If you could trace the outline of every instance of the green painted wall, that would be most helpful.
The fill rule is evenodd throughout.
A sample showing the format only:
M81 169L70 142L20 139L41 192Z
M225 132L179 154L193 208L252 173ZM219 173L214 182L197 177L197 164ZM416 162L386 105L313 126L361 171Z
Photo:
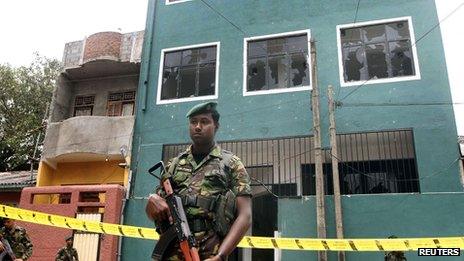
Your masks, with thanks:
M334 1L312 0L204 0L240 28L236 28L200 1L196 0L165 6L165 0L150 0L149 5L137 106L136 124L133 142L132 159L133 180L132 197L145 197L152 191L157 182L145 171L162 157L162 144L189 142L185 113L198 101L161 105L156 105L156 97L161 49L220 41L219 93L218 108L221 113L221 126L217 140L232 140L277 137L311 134L312 122L310 107L310 95L309 91L242 97L243 71L243 38L308 29L317 41L318 80L322 95L321 100L322 133L328 133L328 124L326 94L327 85L333 84L337 98L343 98L358 87L340 87L336 34L336 25L354 22L357 0L338 0ZM455 160L458 156L453 110L451 105L417 105L438 102L450 103L451 101L440 31L434 30L416 44L421 76L420 80L381 84L369 84L361 87L343 101L344 105L336 110L337 129L338 133L407 128L413 128L421 192L462 192L458 167ZM429 205L447 207L440 200L442 196L421 194L413 196L405 195L355 196L343 199L350 207L346 212L348 233L354 237L389 235L374 233L377 228L396 227L404 213L390 215L381 226L375 223L358 223L354 221L370 216L374 220L384 216L370 211L377 203L386 208L400 203L429 214L419 218L429 224L431 233L425 233L420 222L410 222L411 228L402 230L405 236L412 236L421 231L429 236L440 230L443 223L432 223L440 215L436 212L427 212ZM411 16L416 39L422 36L438 22L433 0L372 0L361 2L356 20L360 22L398 17ZM148 260L152 245L125 238L123 245L123 260ZM310 199L290 218L280 210L279 219L295 219L293 223L279 224L284 234L291 234L303 225L304 216L310 217L314 208ZM125 213L125 224L150 224L144 214L144 203L139 200L130 200ZM416 105L398 106L349 106L361 103L407 103ZM462 231L462 222L457 219L455 223L450 223L448 231ZM298 204L299 200L283 200L279 204L281 209ZM456 203L464 199L461 194L446 194ZM328 136L323 134L323 145L328 147ZM315 229L314 223L306 223L305 226ZM458 217L458 213L453 211L449 218ZM367 261L374 254L364 254ZM409 200L405 203L401 203L405 197Z
M462 236L464 229L464 223L461 218L464 214L463 201L464 193L428 193L426 194L395 194L342 196L344 230L346 238L386 238L391 235L402 237ZM296 199L279 199L279 228L282 232L282 237L317 237L316 227L315 196ZM331 238L336 238L334 210L332 197L326 197L326 213L328 229L327 236ZM384 252L365 252L361 253L347 252L347 261L383 260ZM316 253L305 251L282 251L283 260L315 260ZM424 257L418 257L416 251L406 252L407 261L424 260ZM443 260L461 260L463 257L442 257ZM329 260L336 260L334 253ZM442 260L430 257L429 260Z

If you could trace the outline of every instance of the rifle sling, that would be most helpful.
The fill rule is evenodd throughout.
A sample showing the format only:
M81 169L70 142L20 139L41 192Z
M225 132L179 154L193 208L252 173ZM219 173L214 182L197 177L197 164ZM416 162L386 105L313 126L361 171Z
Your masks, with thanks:
M160 237L160 238L155 247L152 253L152 260L155 261L162 261L166 251L171 244L175 241L177 240L177 234L175 226L170 226Z

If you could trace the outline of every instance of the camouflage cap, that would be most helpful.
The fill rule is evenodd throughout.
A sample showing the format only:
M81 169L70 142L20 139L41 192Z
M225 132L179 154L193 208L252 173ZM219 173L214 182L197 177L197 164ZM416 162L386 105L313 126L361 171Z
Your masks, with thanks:
M216 109L217 103L218 102L213 101L211 102L207 102L198 104L191 108L186 115L187 118L189 118L198 114L203 113L211 112L215 112L218 114L219 114Z

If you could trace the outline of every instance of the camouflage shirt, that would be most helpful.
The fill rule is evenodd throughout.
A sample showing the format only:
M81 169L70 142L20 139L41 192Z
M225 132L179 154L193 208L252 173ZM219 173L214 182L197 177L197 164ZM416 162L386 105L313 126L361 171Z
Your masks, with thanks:
M72 247L69 247L65 246L60 249L57 254L56 257L55 261L78 261L78 254L76 249Z
M191 146L184 151L176 158L170 160L166 166L168 173L163 173L163 180L171 175L173 183L172 186L175 193L182 196L189 195L200 195L204 197L215 196L226 193L229 189L237 196L251 196L250 179L243 164L239 158L229 151L222 149L217 145L212 148L209 154L206 155L201 162L197 164L191 150ZM214 231L206 231L202 233L195 233L196 238L199 245L200 258L204 259L217 253L221 239L216 235ZM213 220L214 214L199 207L193 207L189 206L184 209L188 220L197 219ZM178 255L182 253L173 249L171 257L166 260L182 260L182 258L175 257L175 251ZM161 187L157 187L157 192L161 192Z
M393 252L387 252L389 253L385 254L385 261L407 261L406 257L405 257L403 252L395 251L391 251Z
M14 226L10 231L4 226L0 231L3 236L9 243L16 257L25 260L29 259L32 255L32 250L33 246L29 237L26 232L24 228L18 226Z

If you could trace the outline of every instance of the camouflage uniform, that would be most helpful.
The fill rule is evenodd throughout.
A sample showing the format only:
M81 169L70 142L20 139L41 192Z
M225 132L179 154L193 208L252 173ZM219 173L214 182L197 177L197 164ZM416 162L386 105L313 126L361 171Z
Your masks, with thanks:
M60 249L57 254L56 257L55 261L78 261L78 255L77 251L74 247L70 247L66 246Z
M393 251L391 252L387 252L389 253L385 254L385 261L407 261L406 257L405 257L403 252Z
M25 260L29 259L32 255L32 250L33 246L29 237L27 234L25 229L16 225L10 230L5 227L3 227L0 231L4 238L9 242L12 249L16 257Z
M166 167L168 171L173 169L172 173L164 173L163 179L170 175L172 176L173 186L174 192L182 197L189 195L208 197L223 194L230 190L237 196L251 196L251 191L249 177L241 160L230 152L222 149L216 145L204 159L198 164L197 164L191 151L191 146L176 158L169 161ZM197 244L199 244L199 252L201 261L217 254L222 238L213 230L212 225L214 218L214 213L199 207L186 206L184 203L184 207L190 227L196 238ZM169 248L166 254L168 260L174 261L179 260L183 260L183 256L177 244ZM191 225L197 221L204 222L204 230L194 228L196 227ZM156 191L160 193L161 189L159 186ZM175 166L170 167L174 162Z

